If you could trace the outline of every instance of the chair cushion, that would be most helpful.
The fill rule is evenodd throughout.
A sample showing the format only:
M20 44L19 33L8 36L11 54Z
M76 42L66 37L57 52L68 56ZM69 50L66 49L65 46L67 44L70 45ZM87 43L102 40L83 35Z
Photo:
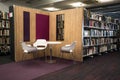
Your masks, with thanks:
M68 46L63 46L61 49L61 51L66 52L72 52L74 51L69 49L71 48Z

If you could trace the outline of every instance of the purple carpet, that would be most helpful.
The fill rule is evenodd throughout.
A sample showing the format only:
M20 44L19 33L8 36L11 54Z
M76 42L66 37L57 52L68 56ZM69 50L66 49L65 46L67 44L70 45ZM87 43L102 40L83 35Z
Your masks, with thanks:
M19 63L13 62L8 64L0 65L0 80L31 80L35 78L49 73L52 72L62 69L71 65L72 65L72 62L68 61L64 61L58 62L53 64L47 63L45 61L38 59L34 60L30 60L28 61L18 62Z

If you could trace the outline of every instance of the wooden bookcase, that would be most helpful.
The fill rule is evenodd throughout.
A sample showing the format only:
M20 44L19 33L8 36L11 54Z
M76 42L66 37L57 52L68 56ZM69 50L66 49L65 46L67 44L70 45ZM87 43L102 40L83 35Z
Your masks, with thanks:
M5 55L9 54L10 50L10 23L8 14L10 14L8 12L4 12L0 11L0 55Z

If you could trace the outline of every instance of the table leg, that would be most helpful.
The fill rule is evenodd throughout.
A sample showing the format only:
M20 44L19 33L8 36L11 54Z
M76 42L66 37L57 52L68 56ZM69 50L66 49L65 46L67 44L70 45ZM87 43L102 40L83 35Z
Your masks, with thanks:
M48 63L56 63L56 60L53 60L52 57L52 47L50 47L50 60L47 60Z
M52 60L52 48L50 48L50 60Z

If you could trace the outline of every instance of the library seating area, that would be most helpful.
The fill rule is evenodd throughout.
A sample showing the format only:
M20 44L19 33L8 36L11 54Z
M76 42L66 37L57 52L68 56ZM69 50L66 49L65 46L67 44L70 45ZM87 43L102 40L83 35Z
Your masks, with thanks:
M0 76L0 80L81 80L119 80L120 78L119 73L120 75L120 59L119 61L120 55L120 0L0 0Z
M35 9L14 5L9 7L9 13L0 11L0 54L11 54L12 59L16 62L22 61L23 60L22 54L23 55L25 51L24 49L24 52L22 48L20 45L20 41L27 42L25 43L34 46L33 52L34 50L35 52L37 48L37 57L44 57L46 52L48 54L45 56L50 56L60 58L61 52L66 51L70 52L74 52L72 57L68 54L62 54L62 58L67 59L73 60L73 55L75 61L80 61L80 62L84 61L84 57L92 57L95 55L100 55L103 53L108 53L113 51L119 51L119 47L120 39L119 35L120 27L120 20L115 18L98 13L93 12L88 9L84 8L79 8L64 10L52 12L49 12ZM74 51L70 50L66 50L69 48L63 46L71 43L73 42L76 41L76 44L74 48ZM49 44L52 44L48 41L53 41L53 42L57 41L62 43L58 45L52 45L52 52L50 51L50 47L51 48ZM44 53L41 51L42 47L39 48L38 45L36 44L41 44L39 46L43 46L43 42L39 42L39 40L43 40L42 39L46 41L46 44L45 44L43 49L46 50ZM30 55L25 58L24 59L25 60L33 59L35 57L32 55ZM30 51L31 52L33 50L28 50L28 52Z

